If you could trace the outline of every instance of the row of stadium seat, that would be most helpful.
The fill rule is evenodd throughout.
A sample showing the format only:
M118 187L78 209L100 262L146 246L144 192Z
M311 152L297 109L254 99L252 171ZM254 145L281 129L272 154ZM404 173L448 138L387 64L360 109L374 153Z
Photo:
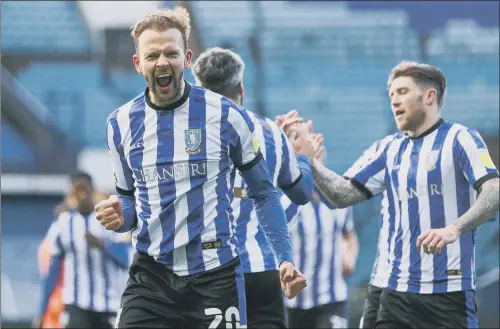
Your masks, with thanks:
M392 63L385 61L370 63L351 61L352 65L334 65L320 61L303 63L295 66L292 61L283 61L265 60L264 64L266 89L267 110L270 117L296 107L310 116L320 112L324 117L329 117L335 112L334 122L341 122L348 120L353 110L355 120L361 109L380 116L372 119L376 121L386 119L389 105L385 88L386 79ZM78 128L89 130L76 135L85 138L84 142L93 146L104 145L104 140L96 138L102 130L104 120L111 111L144 90L144 79L134 71L119 71L111 75L109 81L105 84L102 68L98 62L75 63L34 62L18 75L19 81L48 107L56 116L60 127L69 134ZM446 118L453 121L474 123L479 131L492 132L498 131L498 110L499 102L497 89L498 83L498 62L456 65L436 62L442 68L448 79L448 91L445 104ZM250 64L245 79L246 90L245 103L250 109L255 105L253 68ZM371 129L375 136L383 136L390 128L392 121L390 123L380 126L381 130ZM188 81L194 82L191 72L187 70L186 77ZM83 119L90 124L87 126L78 125ZM332 120L317 120L324 123ZM246 63L251 63L247 56Z
M90 52L90 35L80 14L77 2L69 1L2 1L1 5L2 13L1 25L2 33L2 51L6 53L64 54L86 54Z
M29 142L25 139L23 135L16 130L9 122L2 120L1 127L2 131L1 140L1 158L2 166L13 168L15 167L34 168L36 164L34 151Z

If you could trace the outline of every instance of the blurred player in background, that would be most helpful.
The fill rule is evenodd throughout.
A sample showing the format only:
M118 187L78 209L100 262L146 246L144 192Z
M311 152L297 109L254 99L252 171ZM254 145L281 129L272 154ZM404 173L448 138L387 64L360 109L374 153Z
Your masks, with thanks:
M244 178L238 173L235 179L234 188L234 198L232 206L236 223L236 234L241 265L244 272L248 322L248 328L286 328L283 299L280 287L280 278L274 254L257 219L257 214L252 202L247 196ZM283 131L271 120L249 111L247 112L255 126L255 133L261 146L261 150L272 178L274 186L281 188L288 197L296 204L307 204L310 200L313 187L308 157L315 155L311 141L305 140L298 141L300 136L296 137L299 147L295 150ZM241 107L244 96L243 76L245 65L240 56L232 51L220 48L213 48L207 50L200 55L193 67L193 72L198 84L207 89L221 94Z
M122 238L117 233L109 232L96 222L93 210L96 201L104 196L94 192L91 176L82 172L77 172L71 176L72 189L66 201L74 199L75 203L67 203L58 209L62 211L52 224L46 238L51 257L50 266L44 280L41 304L39 313L40 317L48 312L49 299L53 294L58 282L61 269L64 267L62 293L64 311L60 318L59 326L72 328L79 327L83 328L94 327L109 328L113 327L117 310L119 305L119 297L123 289L123 285L119 286L115 278L128 267L128 242L122 242Z
M63 284L64 262L61 262L59 273L56 285L53 292L50 296L46 312L43 315L40 327L43 328L62 328L60 321L60 317L64 309L62 290ZM39 272L41 277L46 277L50 266L52 252L50 248L50 240L45 237L38 249ZM65 196L63 201L54 208L54 218L58 218L61 213L77 207L78 203L74 189L74 184L71 189ZM96 191L94 191L94 198L96 203L109 197L107 193Z
M35 323L37 327L44 328L62 328L60 321L60 317L64 309L62 294L64 264L61 264L57 278L57 282L52 294L50 295L46 311L42 316L40 323ZM50 242L46 239L44 239L38 249L38 260L40 277L46 277L50 266L51 258Z
M386 190L388 196L389 222L395 225L389 229L390 256L390 274L387 287L383 289L380 298L380 306L375 327L380 328L412 327L416 328L433 327L478 328L478 320L475 302L475 264L474 260L475 228L496 215L499 209L499 183L498 172L493 163L484 142L477 132L461 125L445 122L441 119L441 108L446 85L446 81L442 73L432 66L410 62L402 62L393 69L388 80L389 95L396 124L401 131L389 137L376 153L348 179L341 176L324 167L319 161L312 160L315 183L330 201L340 207L353 205Z
M383 198L381 202L380 223L376 258L372 270L369 283L366 292L363 313L359 324L359 328L374 328L380 304L380 297L383 288L387 287L388 279L390 274L389 261L389 244L388 240L390 228L394 228L394 223L389 223L389 202L387 196L387 191L383 191ZM363 167L379 150L385 143L383 139L377 141L366 150L361 157L357 159L353 166L346 171L343 176L349 178Z
M284 196L282 200L287 215L294 254L298 267L308 279L309 285L295 299L286 301L289 328L348 328L349 310L347 285L344 279L353 273L358 255L358 241L354 228L351 207L344 209L333 209L319 198L318 192L313 192L313 201L303 206L298 206ZM320 135L316 135L320 145L315 156L322 164L326 162L326 153Z
M243 275L234 244L231 209L235 168L239 169L247 185L248 196L253 199L259 221L277 256L283 287L288 297L292 298L304 287L305 280L294 267L285 215L261 152L252 121L242 109L224 97L188 83L183 78L184 69L190 68L192 53L188 48L190 29L190 16L184 8L159 11L146 16L135 24L132 33L136 46L136 54L133 58L137 71L145 77L147 89L133 100L111 114L107 123L108 144L118 195L96 205L97 218L107 229L119 232L133 231L133 243L137 251L122 300L118 324L120 328L130 327L161 326L216 327L223 321L228 326L235 321L238 325L247 325Z

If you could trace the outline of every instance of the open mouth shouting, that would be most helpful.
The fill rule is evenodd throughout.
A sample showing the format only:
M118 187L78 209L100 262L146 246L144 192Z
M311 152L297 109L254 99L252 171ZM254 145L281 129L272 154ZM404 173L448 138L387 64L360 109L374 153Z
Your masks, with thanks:
M155 78L155 82L161 91L166 91L169 87L171 84L173 80L173 76L172 74L164 73L166 74L161 74L156 76Z

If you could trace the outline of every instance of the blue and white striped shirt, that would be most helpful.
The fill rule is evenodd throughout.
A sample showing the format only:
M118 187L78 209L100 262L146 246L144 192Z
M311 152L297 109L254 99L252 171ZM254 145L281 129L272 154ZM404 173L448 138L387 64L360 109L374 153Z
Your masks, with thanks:
M245 273L253 273L278 269L274 254L268 241L264 233L257 220L257 214L254 208L252 200L246 197L245 184L239 172L236 176L234 186L234 199L232 205L236 222L236 235L238 243L238 251L242 268ZM272 175L272 179L274 186L286 189L294 184L301 174L293 149L288 139L283 131L271 120L248 111L247 112L254 123L255 131L255 135L262 146L261 151L266 161L269 173Z
M431 228L442 228L453 223L471 207L477 196L477 190L486 179L498 176L498 172L493 163L484 142L478 133L461 125L441 121L417 139L413 139L401 133L394 134L383 147L352 175L351 181L369 196L387 191L389 222L388 232L390 273L388 280L387 287L396 291L420 293L436 293L471 290L475 289L475 230L462 234L458 240L448 246L439 254L426 254L416 248L417 236Z
M134 192L137 224L133 231L133 244L136 249L153 257L179 275L189 275L219 267L236 257L235 243L233 239L232 214L230 205L232 201L235 166L242 169L261 159L258 142L253 135L253 124L244 111L224 97L186 82L185 97L165 110L159 109L148 102L144 92L109 116L107 128L108 145L117 187L120 193Z
M388 207L389 203L387 197L387 191L384 191L381 203L380 219L378 240L377 243L377 252L370 278L369 284L381 288L385 288L387 285L390 272L389 267L389 243L390 245L389 236L389 212ZM392 140L392 136L387 136L386 138L379 140L372 144L354 164L344 173L344 177L349 178L353 175L369 162L372 157L376 155L380 148L384 148L388 142Z
M302 206L295 205L284 195L282 200L289 223L289 229L297 268L308 278L308 285L297 297L291 300L285 299L285 305L290 308L309 309L313 307L346 300L348 296L347 286L343 276L343 234L353 232L354 228L351 207L343 209L329 209L321 200L314 201Z
M121 243L125 242L121 235L112 231L108 231L97 221L94 211L86 217L76 210L70 210L60 214L57 220L53 222L47 234L47 238L51 246L51 257L64 257L63 288L63 304L68 305L74 305L82 309L98 312L115 312L119 309L121 295L124 288L122 278L127 271L119 266L101 250L88 244L85 235L87 231L106 244L111 243Z

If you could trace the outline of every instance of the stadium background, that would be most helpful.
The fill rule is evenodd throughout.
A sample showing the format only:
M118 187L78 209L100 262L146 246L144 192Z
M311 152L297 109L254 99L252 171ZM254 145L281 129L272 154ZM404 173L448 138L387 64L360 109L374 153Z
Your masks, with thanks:
M442 69L448 80L448 89L443 110L444 118L477 129L486 140L498 168L499 161L499 2L468 2L329 2L287 1L252 2L166 1L137 2L1 1L2 94L1 147L2 184L1 227L1 310L2 326L25 326L36 313L40 296L40 280L37 268L36 251L52 219L53 208L60 201L68 186L68 173L77 168L90 171L100 189L113 192L113 181L108 161L104 134L105 120L109 113L142 91L145 82L134 70L131 59L134 48L129 32L130 25L148 11L177 4L185 6L192 14L193 29L190 44L195 56L206 47L220 46L233 49L241 54L247 65L244 78L246 108L272 117L293 109L299 110L305 118L315 120L315 129L325 135L329 167L342 172L375 140L395 131L385 84L390 69L402 59L428 62ZM499 220L479 228L477 235L478 302L482 327L499 327ZM349 280L352 325L357 325L362 307L362 301L375 255L379 221L380 198L355 206L355 221L361 249L355 273ZM186 80L193 81L192 73L186 71Z

